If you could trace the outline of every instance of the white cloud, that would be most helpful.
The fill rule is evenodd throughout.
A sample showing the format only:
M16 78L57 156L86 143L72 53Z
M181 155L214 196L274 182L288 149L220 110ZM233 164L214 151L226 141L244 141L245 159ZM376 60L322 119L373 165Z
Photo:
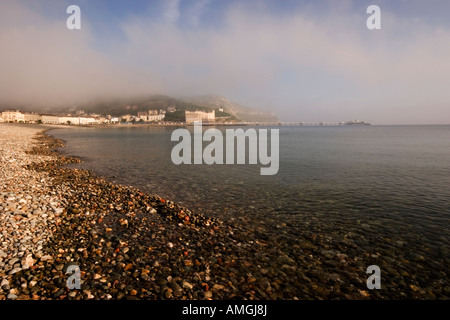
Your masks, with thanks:
M450 71L450 34L448 29L410 21L384 12L382 30L370 31L365 28L366 13L359 15L348 13L313 15L302 12L281 16L274 15L264 9L255 9L243 6L232 7L227 13L224 24L216 28L195 28L183 29L176 24L140 18L131 18L122 24L127 41L114 43L112 52L102 54L94 50L88 24L83 24L83 32L76 34L60 28L59 23L45 20L35 13L11 5L15 10L0 13L0 21L32 18L35 23L5 24L0 30L0 42L6 44L0 52L1 66L0 97L30 102L37 97L43 102L69 101L98 95L148 93L165 93L175 95L222 94L235 101L252 106L274 110L283 119L310 121L318 120L329 121L358 118L377 123L410 123L431 122L450 123L450 92L447 88ZM171 23L180 19L180 1L172 1L165 12ZM206 1L199 1L193 17L202 15Z
M203 14L204 14L207 9L207 8L211 1L209 0L197 0L189 10L188 15L188 19L190 24L193 26L197 27Z
M129 43L132 52L140 52L137 62L148 59L156 63L149 66L149 70L175 92L184 94L204 92L221 93L237 97L252 105L280 106L279 114L285 118L322 117L327 116L304 113L300 107L296 115L292 106L289 112L284 110L283 106L294 105L317 104L316 98L323 104L321 108L330 110L330 114L342 114L342 120L349 119L357 109L361 114L375 115L369 109L377 108L380 103L398 103L400 112L393 112L395 121L404 116L404 106L440 104L450 100L450 95L445 85L450 69L450 36L448 32L438 32L423 25L407 32L391 32L395 28L408 31L407 22L389 15L384 16L384 29L377 33L365 29L365 17L340 16L310 17L299 14L276 19L267 12L249 12L239 8L230 11L227 17L227 27L216 31L184 30L175 27L153 26L135 24L127 33L141 35ZM289 83L290 92L283 82L283 73L286 69L297 76L291 80L299 84ZM448 112L444 118L450 123Z
M171 23L176 23L180 17L180 13L179 8L180 0L165 0L164 2L166 7L164 15L166 22Z

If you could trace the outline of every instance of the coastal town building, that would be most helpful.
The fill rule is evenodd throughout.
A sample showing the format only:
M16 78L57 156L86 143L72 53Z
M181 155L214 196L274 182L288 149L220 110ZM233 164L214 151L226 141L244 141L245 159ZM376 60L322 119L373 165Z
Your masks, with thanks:
M61 116L45 114L41 115L36 113L26 113L16 110L6 110L1 113L1 122L24 123L34 123L55 124L65 124L86 125L95 124L108 123L108 120L104 117L80 116Z
M41 115L40 115L36 113L23 113L23 119L24 123L38 123L41 119Z
M82 125L97 124L101 123L100 120L101 119L96 119L92 117L78 117L66 116L64 117L59 117L58 120L58 124L69 124ZM43 123L45 123L44 121L43 119Z
M60 124L58 116L50 115L42 115L42 123L49 124Z
M131 122L133 120L134 116L128 114L126 115L121 116L122 121L129 122Z
M95 124L99 123L94 118L90 117L79 117L78 120L79 122L74 124L84 125Z
M58 122L60 124L77 124L74 117L59 117Z
M98 114L87 114L83 112L70 113L57 115L53 114L43 114L22 112L18 110L6 110L1 112L0 113L0 122L21 123L32 123L55 124L84 125L103 124L107 124L111 123L115 124L123 122L129 123L130 122L149 122L160 121L164 119L166 114L164 110L151 110L144 112L139 112L137 117L129 114L118 117L113 117L109 116L105 117Z
M165 118L165 114L159 114L155 115L148 115L144 121L149 121L147 122L156 121L160 121L164 119Z
M37 123L41 118L42 117L38 114L34 113L23 113L19 111L15 110L7 110L1 113L1 122L5 122L26 123Z
M14 110L7 110L2 112L2 118L4 122L18 122L23 121L24 118L22 113L20 111Z
M211 123L215 122L215 112L214 110L210 112L196 111L185 111L186 124L191 124L195 122L199 122L200 121L206 123Z
M149 111L142 112L138 112L137 115L136 120L139 121L149 122L156 121L160 121L164 119L165 117L165 111L163 110L147 110Z

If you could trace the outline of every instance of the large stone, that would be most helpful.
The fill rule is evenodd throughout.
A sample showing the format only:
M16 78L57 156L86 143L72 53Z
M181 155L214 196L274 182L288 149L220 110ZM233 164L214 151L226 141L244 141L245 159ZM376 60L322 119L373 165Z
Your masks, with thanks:
M28 257L23 258L21 262L22 266L23 269L27 269L33 266L35 262L35 261L32 257L31 255L26 256Z
M40 260L42 261L46 261L53 260L53 257L49 255L45 255L41 257Z
M16 273L22 271L22 268L18 267L13 269L8 273L11 275Z
M172 281L170 285L170 286L174 293L179 292L183 291L182 290L182 288L174 281Z
M281 255L277 260L278 263L282 265L296 265L295 260L286 255Z
M190 283L186 281L183 281L182 286L184 289L192 290L193 289L193 285Z
M5 290L9 290L10 288L9 284L9 280L7 279L3 279L0 285L0 289L1 288Z

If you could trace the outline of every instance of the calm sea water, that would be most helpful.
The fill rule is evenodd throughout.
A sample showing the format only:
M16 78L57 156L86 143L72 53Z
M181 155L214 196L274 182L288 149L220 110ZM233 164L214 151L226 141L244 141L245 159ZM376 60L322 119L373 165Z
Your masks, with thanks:
M224 220L242 219L242 223L261 224L260 233L270 232L279 227L286 238L295 239L312 233L325 235L323 241L338 242L350 235L359 235L353 237L355 243L366 251L375 246L383 248L388 238L391 256L411 257L415 254L426 260L427 267L448 271L450 215L450 126L344 126L340 127L280 127L280 162L278 174L271 176L260 176L260 165L173 165L170 154L175 142L171 142L171 134L175 128L167 127L150 127L80 128L51 130L50 134L67 142L63 153L80 156L84 161L79 167L89 169L111 181L134 186L173 200L205 214L220 217Z

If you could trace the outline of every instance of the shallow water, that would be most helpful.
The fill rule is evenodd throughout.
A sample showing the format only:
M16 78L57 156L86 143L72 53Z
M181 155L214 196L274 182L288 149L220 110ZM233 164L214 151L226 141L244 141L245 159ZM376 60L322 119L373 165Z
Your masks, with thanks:
M450 126L343 126L339 127L280 127L280 162L278 174L271 176L260 176L260 165L173 165L170 155L172 148L177 142L170 141L173 127L134 127L58 129L50 131L51 135L65 140L66 146L62 153L80 156L84 161L79 167L89 169L114 182L134 186L173 200L203 213L243 224L258 237L267 237L267 233L276 233L276 239L268 237L272 241L285 241L287 246L306 237L317 235L320 239L319 246L328 246L345 253L350 243L358 248L352 253L361 258L362 253L374 255L369 261L391 268L394 275L407 268L411 274L423 275L425 287L430 272L435 272L434 280L443 282L449 272L450 184Z

